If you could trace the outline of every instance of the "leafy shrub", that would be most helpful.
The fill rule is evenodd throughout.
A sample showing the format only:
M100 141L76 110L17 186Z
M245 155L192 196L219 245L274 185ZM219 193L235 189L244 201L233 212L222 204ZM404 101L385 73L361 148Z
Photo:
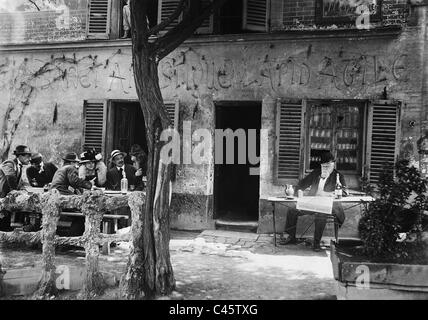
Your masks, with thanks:
M374 196L376 200L365 205L362 214L358 227L361 239L363 242L363 253L371 258L402 259L416 257L418 251L423 245L421 240L422 222L422 212L427 209L427 197L425 196L427 179L422 178L418 170L414 167L409 167L409 160L399 160L395 165L395 178L393 173L392 166L386 166L380 177ZM411 234L415 237L411 243L407 242L399 241L399 233Z

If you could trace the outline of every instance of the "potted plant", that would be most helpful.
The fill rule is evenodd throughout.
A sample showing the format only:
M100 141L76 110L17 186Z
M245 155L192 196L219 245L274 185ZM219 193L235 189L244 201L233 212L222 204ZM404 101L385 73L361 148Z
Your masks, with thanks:
M428 207L427 188L427 180L422 178L418 170L409 164L409 160L399 160L395 165L394 171L387 167L381 175L377 188L369 190L375 200L364 204L361 218L358 227L361 241L356 243L341 241L331 244L331 259L333 266L334 276L337 282L338 294L338 299L428 299L428 247L426 239L426 218L425 211Z

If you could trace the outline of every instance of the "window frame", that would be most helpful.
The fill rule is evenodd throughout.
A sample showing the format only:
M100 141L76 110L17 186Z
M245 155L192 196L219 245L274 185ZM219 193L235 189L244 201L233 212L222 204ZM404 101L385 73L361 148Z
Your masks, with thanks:
M389 145L394 144L394 150L390 146L389 157L397 160L399 152L399 147L401 136L401 129L403 113L402 102L398 100L379 100L357 99L296 99L283 97L277 100L275 116L275 129L276 137L273 170L274 184L281 185L288 183L296 183L295 179L279 178L279 142L281 138L280 123L281 104L294 104L298 102L302 104L302 120L300 134L301 145L299 158L301 165L298 172L299 180L313 170L309 170L310 148L309 138L310 130L310 108L313 103L349 103L360 108L360 122L359 127L361 131L359 135L360 143L357 155L357 168L356 173L343 172L349 179L351 188L356 188L361 187L359 179L366 178L372 185L377 182L371 178L371 156L374 149L378 153L383 153L383 151L377 147L372 145L373 137L373 132L380 130L383 126L383 120L381 117L381 126L373 129L373 108L380 108L384 107L387 109L396 108L396 116L395 127L387 130L395 130L395 139L393 143L389 142ZM352 185L358 181L358 185Z
M352 16L335 16L323 17L323 10L324 0L315 0L315 23L321 25L340 24L351 23L355 23L357 16L356 14ZM379 3L376 13L370 15L370 22L379 22L382 20L382 16L383 0L376 0L380 2Z

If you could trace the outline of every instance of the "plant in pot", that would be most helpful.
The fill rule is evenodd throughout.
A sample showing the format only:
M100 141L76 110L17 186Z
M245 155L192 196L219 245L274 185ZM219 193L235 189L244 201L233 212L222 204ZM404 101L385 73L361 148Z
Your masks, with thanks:
M409 160L398 160L394 169L386 167L380 178L376 188L369 190L375 200L364 204L358 228L361 240L361 244L349 246L344 241L331 246L331 256L335 278L338 285L338 297L352 299L382 299L428 298L428 247L424 235L426 226L425 211L428 207L427 190L427 180L423 178L415 167L409 165Z

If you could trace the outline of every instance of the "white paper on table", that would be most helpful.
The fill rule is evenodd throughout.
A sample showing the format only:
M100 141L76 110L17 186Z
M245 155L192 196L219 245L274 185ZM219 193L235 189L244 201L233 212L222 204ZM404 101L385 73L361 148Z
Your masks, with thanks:
M327 196L323 197L317 196L309 196L305 197L297 198L296 209L317 212L327 214L332 214L333 201L333 197Z

